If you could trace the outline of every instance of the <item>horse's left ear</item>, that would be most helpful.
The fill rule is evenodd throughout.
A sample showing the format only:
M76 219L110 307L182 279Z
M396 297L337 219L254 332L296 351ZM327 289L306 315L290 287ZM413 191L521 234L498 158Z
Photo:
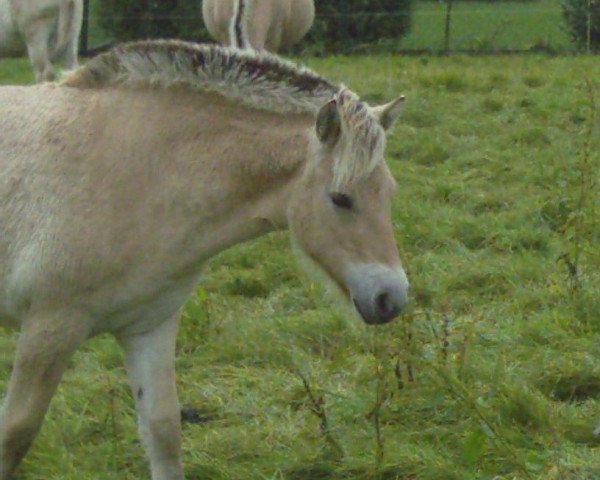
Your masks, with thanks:
M386 104L375 107L373 107L373 112L376 117L385 131L392 127L395 122L400 114L402 109L402 105L405 99L405 96L401 96Z
M332 147L335 145L339 138L341 131L341 126L340 117L336 102L335 100L331 100L320 109L317 115L316 122L316 134L322 144Z

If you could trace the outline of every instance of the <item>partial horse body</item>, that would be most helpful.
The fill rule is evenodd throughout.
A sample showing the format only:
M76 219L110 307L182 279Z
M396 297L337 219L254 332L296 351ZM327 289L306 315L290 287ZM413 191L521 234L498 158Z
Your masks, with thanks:
M23 55L26 51L35 72L36 82L52 81L55 77L52 61L62 60L65 69L72 69L77 67L77 57L78 41L83 15L83 0L0 0L0 57Z
M203 15L206 26L212 36L222 44L240 48L246 48L265 49L272 52L276 52L282 47L288 47L300 41L309 30L314 20L315 9L313 0L203 0Z
M103 332L111 332L124 347L126 365L139 416L139 430L150 459L153 480L183 480L180 452L180 419L174 375L175 342L180 309L195 287L205 262L219 251L272 230L288 228L296 244L342 288L366 323L384 323L397 316L407 302L408 283L400 262L391 224L391 206L395 183L384 160L385 132L398 116L402 98L381 107L370 107L348 89L340 88L312 72L266 53L176 42L160 41L126 44L96 58L58 84L0 88L0 324L21 328L6 398L0 413L0 480L9 479L32 443L70 356L85 339Z

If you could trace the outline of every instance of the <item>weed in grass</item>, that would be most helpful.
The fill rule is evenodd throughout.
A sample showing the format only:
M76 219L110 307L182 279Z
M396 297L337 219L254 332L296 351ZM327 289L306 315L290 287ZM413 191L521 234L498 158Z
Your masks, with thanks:
M489 90L497 90L502 89L509 84L509 78L506 74L496 71L492 71L494 72L489 73L487 80L489 88Z
M187 478L191 480L205 480L209 479L214 480L230 480L231 478L227 473L218 468L204 465L196 466L189 469L186 473Z
M490 96L486 96L482 102L482 106L483 110L487 112L492 113L500 112L504 107L503 100L497 97Z
M420 77L420 84L425 87L440 87L448 92L455 93L461 92L467 90L467 84L464 78L459 71L439 71L434 74Z
M539 127L534 127L532 128L526 128L515 135L514 140L528 147L538 148L542 148L551 145L551 140L545 128Z
M421 105L420 108L416 107L407 108L407 110L403 117L404 122L408 125L412 126L416 128L429 128L435 126L438 122L438 121L435 115L435 111L426 105Z
M217 420L219 418L217 413L213 410L202 407L196 407L188 405L184 405L181 409L181 419L182 423L201 424Z
M443 145L436 142L432 142L423 145L421 150L411 160L425 166L432 166L447 161L451 155L447 148Z
M527 86L531 88L536 88L541 87L544 83L545 81L541 74L529 73L523 77L523 83Z
M598 172L599 162L597 151L593 146L597 129L596 121L598 109L595 84L588 78L583 85L588 101L586 121L581 127L581 145L575 166L574 192L568 200L572 207L561 230L565 238L567 250L559 255L559 260L566 268L572 301L578 324L581 328L597 330L599 326L600 302L597 301L597 269L600 258L600 250L598 246L596 228L598 224L598 205L599 201L596 190L598 182Z
M329 419L325 409L325 399L323 395L315 394L314 390L311 386L306 376L299 371L295 373L300 377L308 401L307 404L308 409L318 418L320 431L321 434L331 449L333 457L337 462L343 459L345 455L342 447L333 435L329 425Z
M536 104L535 101L528 97L524 97L518 101L517 105L522 108L525 109L535 107Z
M564 402L582 402L589 399L600 398L600 368L590 355L583 355L576 359L571 358L567 361L563 360L558 356L559 352L556 352L557 357L551 361L547 361L544 371L536 380L536 386L546 395L554 399Z
M457 221L454 226L453 237L458 240L467 248L473 250L477 250L483 248L492 240L493 234L475 218L466 218L462 221Z

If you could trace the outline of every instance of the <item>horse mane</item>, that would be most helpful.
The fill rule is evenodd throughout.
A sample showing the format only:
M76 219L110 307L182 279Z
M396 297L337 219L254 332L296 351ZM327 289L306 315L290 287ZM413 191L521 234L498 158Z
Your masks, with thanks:
M340 187L358 176L368 175L383 158L384 137L383 130L367 104L361 101L357 95L342 86L335 85L309 69L295 64L267 52L171 40L155 40L134 42L122 44L92 59L86 64L73 72L67 74L60 83L64 86L83 89L124 88L186 88L192 91L213 92L248 107L279 113L305 113L315 115L321 107L329 101L335 100L340 114L343 149L337 157L333 168L334 184Z
M248 106L264 110L285 113L312 113L334 97L340 88L308 69L269 53L250 49L243 50L215 45L201 44L172 40L155 40L134 42L122 44L92 59L84 66L67 75L62 81L63 85L82 88L100 88L126 86L184 87L195 91L214 92Z

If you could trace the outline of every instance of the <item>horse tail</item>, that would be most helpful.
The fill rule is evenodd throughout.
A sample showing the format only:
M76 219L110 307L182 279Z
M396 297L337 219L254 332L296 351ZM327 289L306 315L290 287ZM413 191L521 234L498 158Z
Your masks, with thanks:
M56 46L55 52L59 52L65 49L70 40L73 36L73 32L77 27L76 23L77 9L76 0L60 0L59 5L59 9L58 26Z
M232 47L245 49L250 47L250 43L248 39L247 30L247 22L246 18L249 0L234 0L233 13L229 28L229 43Z

